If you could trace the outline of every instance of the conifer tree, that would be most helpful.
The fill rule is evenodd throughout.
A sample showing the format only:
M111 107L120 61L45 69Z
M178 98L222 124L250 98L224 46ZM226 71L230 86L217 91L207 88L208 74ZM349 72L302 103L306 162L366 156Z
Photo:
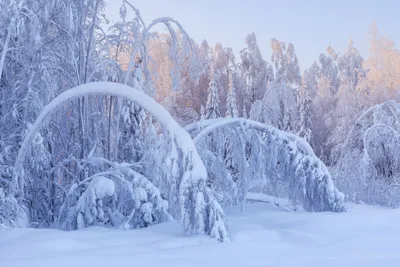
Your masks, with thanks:
M227 100L226 113L226 117L229 118L233 118L238 117L238 110L236 96L236 90L234 85L233 76L233 75L230 71L229 74L229 84Z
M219 96L218 91L218 87L214 73L213 69L211 72L211 76L208 91L208 95L206 107L206 119L213 119L221 117L220 106Z

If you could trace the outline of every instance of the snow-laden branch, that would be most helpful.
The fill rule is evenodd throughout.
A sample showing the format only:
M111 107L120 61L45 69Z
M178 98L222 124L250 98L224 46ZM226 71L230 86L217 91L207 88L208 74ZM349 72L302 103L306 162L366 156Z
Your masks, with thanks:
M220 118L216 119L205 120L187 125L185 128L189 133L196 131L198 132L194 139L195 145L206 136L217 129L220 128L236 124L241 125L247 125L261 131L266 131L273 132L278 135L282 138L287 138L292 141L296 142L298 147L305 153L311 156L315 157L315 153L309 144L302 138L291 133L282 131L272 126L266 124L251 120L242 118Z
M368 150L368 146L365 146L367 143L367 138L370 133L374 130L376 130L380 128L383 128L388 130L394 134L398 134L398 132L396 130L389 126L384 124L376 124L366 130L363 135L362 137L363 141L365 147L364 152L365 156L370 159L370 154Z
M373 112L383 108L387 106L394 105L395 105L398 103L394 100L390 100L385 102L384 103L373 106L368 109L360 116L355 124L354 124L349 132L343 145L343 147L346 147L351 140L350 141L351 138L359 128L364 120L368 120L368 116L370 116Z
M30 149L30 145L33 139L41 127L49 117L65 103L77 98L94 94L112 95L128 99L136 103L150 113L169 132L174 133L182 150L189 154L192 153L193 160L195 163L193 171L199 176L206 177L206 171L196 151L196 149L189 134L183 129L177 123L165 109L152 98L140 91L129 86L110 82L95 82L81 85L64 92L58 96L45 107L26 135L15 162L15 170L20 170L23 166L23 159ZM14 184L17 184L18 176L14 176Z
M132 5L129 1L125 0L123 0L123 2L130 6L134 11L136 14L136 15L139 19L141 23L144 28L146 27L144 21L141 16L140 13L140 11Z

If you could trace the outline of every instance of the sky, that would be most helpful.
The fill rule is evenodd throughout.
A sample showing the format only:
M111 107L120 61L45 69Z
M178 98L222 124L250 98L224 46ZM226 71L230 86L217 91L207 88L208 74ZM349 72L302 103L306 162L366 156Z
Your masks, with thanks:
M301 70L308 68L313 62L318 60L318 55L326 50L329 43L338 52L344 51L351 37L355 46L364 58L368 57L369 39L368 32L371 24L375 21L380 31L393 39L397 46L400 42L400 0L257 0L128 0L139 9L145 22L149 23L157 17L171 17L179 21L194 40L198 43L206 39L211 46L220 43L225 47L232 47L236 54L245 47L245 38L248 33L255 32L260 50L265 60L270 61L271 56L270 41L272 37L287 43L293 43L298 57ZM119 17L119 10L122 0L106 0L108 5L105 12L110 21L117 21Z

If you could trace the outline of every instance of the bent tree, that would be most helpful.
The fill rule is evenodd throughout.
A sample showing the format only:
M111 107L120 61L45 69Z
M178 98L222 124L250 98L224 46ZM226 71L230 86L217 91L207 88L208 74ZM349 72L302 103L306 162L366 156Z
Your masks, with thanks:
M400 177L399 173L400 167L398 147L400 143L400 120L399 116L400 104L392 100L374 106L365 111L358 119L349 132L342 147L337 166L335 168L335 178L337 185L346 195L347 200L355 202L363 202L371 204L395 207L399 207L400 203Z
M75 87L62 93L49 103L44 109L26 134L17 157L14 168L12 192L22 204L24 188L27 184L24 176L25 158L31 153L32 144L37 137L41 126L60 108L67 102L77 98L92 95L112 95L130 100L149 112L163 127L178 153L173 157L179 164L165 164L161 171L165 173L179 172L178 188L176 193L179 197L179 212L178 216L181 221L185 233L190 234L205 233L221 241L229 240L226 218L222 209L206 186L207 172L205 167L190 136L184 129L180 127L165 109L153 99L142 92L126 85L108 82L94 82ZM115 196L115 185L117 180L125 183L140 184L140 175L126 168L128 166L115 163L111 163L104 159L99 159L94 156L94 148L87 157L87 162L106 163L112 168L99 174L87 175L83 181L75 182L66 193L68 195L83 183L86 183L87 190L91 188L92 192L85 193L84 188L78 191L77 206L68 207L81 213L75 216L80 218L78 224L86 222L81 218L85 217L87 222L92 222L94 217L101 221L106 210L110 217L118 211L118 196ZM127 186L135 198L142 198L143 190L138 190L133 186ZM104 203L100 197L112 197L110 206L104 210ZM143 213L147 213L150 204L139 208ZM125 223L132 218L134 211L129 211ZM92 215L80 214L91 209ZM88 194L92 194L95 201L84 201L91 198ZM90 208L81 207L87 202ZM113 182L108 179L120 178ZM142 179L144 184L149 182ZM179 165L178 171L174 168ZM146 190L150 188L143 186ZM125 213L119 211L120 215Z
M329 211L340 212L345 210L344 195L336 189L326 166L314 153L311 147L304 139L266 124L242 118L223 118L202 121L188 125L186 129L192 136L200 154L205 162L217 162L223 164L206 164L209 175L213 175L215 179L213 188L225 204L235 204L244 202L247 193L256 191L277 197L289 199L294 205L301 204L306 211ZM224 137L229 136L229 141L234 144L230 151L226 151L226 146L217 150L209 140L210 133L221 131L219 135L213 134L214 139L220 136L221 140L213 141L219 144ZM230 163L224 166L224 162Z

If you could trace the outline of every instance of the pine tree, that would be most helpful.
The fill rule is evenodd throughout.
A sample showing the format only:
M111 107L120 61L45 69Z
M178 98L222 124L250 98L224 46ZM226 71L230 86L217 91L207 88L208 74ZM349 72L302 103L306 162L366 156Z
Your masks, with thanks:
M319 62L321 66L320 73L320 78L323 78L328 84L329 88L332 93L336 93L338 89L339 85L338 76L338 68L336 63L337 63L338 56L334 49L332 48L330 44L326 50L327 55L321 53L319 57Z
M283 121L283 127L282 129L287 132L293 132L293 131L295 128L295 123L292 118L292 110L286 107L284 108Z
M299 90L298 98L298 102L300 119L299 129L297 134L305 139L309 144L313 144L312 121L312 95L315 94L317 87L317 81L319 73L319 67L315 62L309 69L305 70L302 80L302 85Z
M201 116L200 119L203 120L205 119L205 109L203 105L201 105L200 116Z
M217 82L216 83L216 78L213 71L211 71L211 75L210 82L208 90L208 97L206 107L206 119L213 119L221 117L220 106L220 105Z
M257 100L261 99L265 93L266 90L269 83L274 80L274 76L273 69L272 65L265 61L263 58L257 43L257 39L255 33L250 33L246 38L247 48L240 51L242 70L245 77L245 81L247 90L244 95L247 99L244 101L246 105L250 106Z
M151 120L146 119L147 115L146 111L141 108L141 107L130 101L124 101L122 109L122 119L124 123L122 126L124 130L121 135L120 144L119 142L120 149L119 160L129 162L137 162L141 159L145 152L145 137L148 141L155 137L155 135L151 133L144 135L145 131L154 126ZM131 76L131 83L133 87L139 90L143 90L142 64L142 60L138 58Z
M338 61L338 67L339 75L341 86L346 86L349 90L354 91L356 88L359 82L365 75L365 71L363 68L363 63L364 61L359 52L353 45L352 39L350 40L347 48L345 52L339 56Z
M237 167L238 163L236 162L235 151L235 147L237 150L239 146L235 145L235 137L236 131L232 128L227 128L224 137L224 161L225 165L231 176L234 182L238 182L239 172ZM227 100L226 109L226 118L238 118L238 111L236 97L236 90L234 84L232 71L229 71L228 75L229 80L229 84Z
M303 87L302 85L302 89L301 93L304 95L301 98L299 110L300 114L300 124L299 131L297 134L301 137L303 137L311 146L313 137L312 128L311 114L312 110L311 111L312 105L312 101L308 91L309 91L307 87Z
M226 116L228 118L234 118L238 117L238 110L236 98L236 90L234 85L233 76L233 75L230 71L229 78L229 86L227 99Z

